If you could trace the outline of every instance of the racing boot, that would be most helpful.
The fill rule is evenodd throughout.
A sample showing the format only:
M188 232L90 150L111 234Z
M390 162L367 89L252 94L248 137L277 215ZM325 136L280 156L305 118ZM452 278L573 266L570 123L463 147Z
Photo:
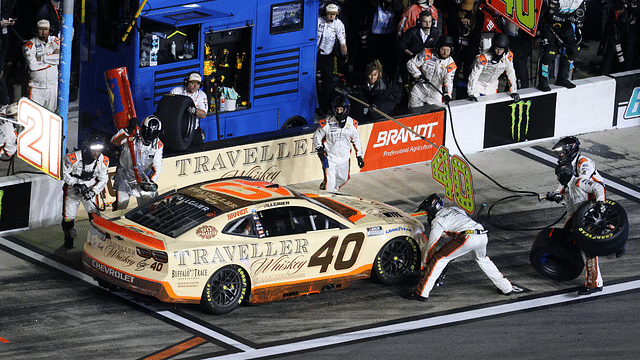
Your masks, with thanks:
M568 80L572 77L573 67L573 61L566 59L561 58L559 62L558 76L555 82L555 85L562 86L571 89L577 86Z
M544 92L552 91L549 85L549 65L541 64L541 66L539 78L538 89Z
M74 227L74 220L67 221L63 220L61 225L63 230L65 242L64 240L64 248L69 249L73 249L73 241L76 236L77 238L77 233Z

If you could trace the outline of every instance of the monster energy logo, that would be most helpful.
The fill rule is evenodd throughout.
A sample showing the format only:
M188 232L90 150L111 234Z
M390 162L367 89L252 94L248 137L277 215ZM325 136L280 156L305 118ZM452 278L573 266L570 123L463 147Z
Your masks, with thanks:
M531 100L523 101L522 100L518 102L510 104L511 110L511 133L512 139L516 140L519 142L521 138L521 127L523 119L523 112L526 112L526 121L524 135L528 135L528 131L530 115ZM516 108L518 112L517 119L517 128L516 125ZM516 137L516 129L517 131L517 140ZM526 107L526 110L523 109Z

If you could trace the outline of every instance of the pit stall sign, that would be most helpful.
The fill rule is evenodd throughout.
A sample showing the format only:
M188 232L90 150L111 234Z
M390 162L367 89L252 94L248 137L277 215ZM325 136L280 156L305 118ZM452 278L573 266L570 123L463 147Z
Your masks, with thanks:
M542 5L542 0L487 0L486 3L491 9L497 12L520 28L531 36L535 36L536 32Z
M54 178L60 181L61 177L61 162L63 145L63 121L61 117L32 101L26 98L21 98L18 104L18 122L25 128L18 136L17 153L18 157L33 166Z

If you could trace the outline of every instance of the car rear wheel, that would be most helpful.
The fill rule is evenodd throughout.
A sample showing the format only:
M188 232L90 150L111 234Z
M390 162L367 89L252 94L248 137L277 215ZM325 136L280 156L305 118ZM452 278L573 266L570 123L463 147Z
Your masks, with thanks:
M530 260L532 266L541 275L554 280L566 281L575 279L581 274L584 267L584 262L580 250L572 241L570 232L560 228L548 228L539 232L534 241L531 249Z
M389 241L381 248L374 261L372 272L378 281L386 285L392 285L397 283L403 279L406 275L419 268L419 249L415 240L409 237L398 237Z
M208 311L218 315L225 314L232 311L243 301L247 288L247 275L243 269L234 265L230 265L217 270L208 281L203 292L202 299L202 303Z
M574 239L578 247L587 254L591 256L604 256L612 254L622 249L625 244L628 237L629 227L627 214L620 204L608 199L605 206L606 210L602 215L599 208L595 203L591 202L584 203L575 211L573 222L573 229Z

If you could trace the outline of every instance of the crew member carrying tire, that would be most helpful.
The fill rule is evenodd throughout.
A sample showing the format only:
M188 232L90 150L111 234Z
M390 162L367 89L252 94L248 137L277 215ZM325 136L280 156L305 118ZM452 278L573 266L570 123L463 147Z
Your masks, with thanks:
M546 200L559 203L564 201L567 207L567 212L571 214L564 227L567 230L571 231L573 227L574 215L577 209L585 202L595 200L601 216L607 211L605 189L603 179L596 169L594 162L585 156L580 155L579 140L573 136L562 138L552 149L558 153L558 164L555 171L558 180L561 185L557 190L546 194ZM598 257L591 254L585 254L586 260L586 284L578 290L578 295L588 295L603 290L603 282L598 262Z
M500 294L509 295L523 292L523 289L513 285L502 274L486 254L486 248L488 241L487 231L478 223L473 220L462 210L458 208L445 208L443 201L437 194L432 194L423 201L416 211L425 211L431 224L431 229L427 246L427 252L423 275L415 291L408 294L404 297L411 300L427 301L430 292L436 283L442 272L450 261L470 252L474 252L474 259L483 271L497 287ZM451 238L436 251L436 245L443 235Z

